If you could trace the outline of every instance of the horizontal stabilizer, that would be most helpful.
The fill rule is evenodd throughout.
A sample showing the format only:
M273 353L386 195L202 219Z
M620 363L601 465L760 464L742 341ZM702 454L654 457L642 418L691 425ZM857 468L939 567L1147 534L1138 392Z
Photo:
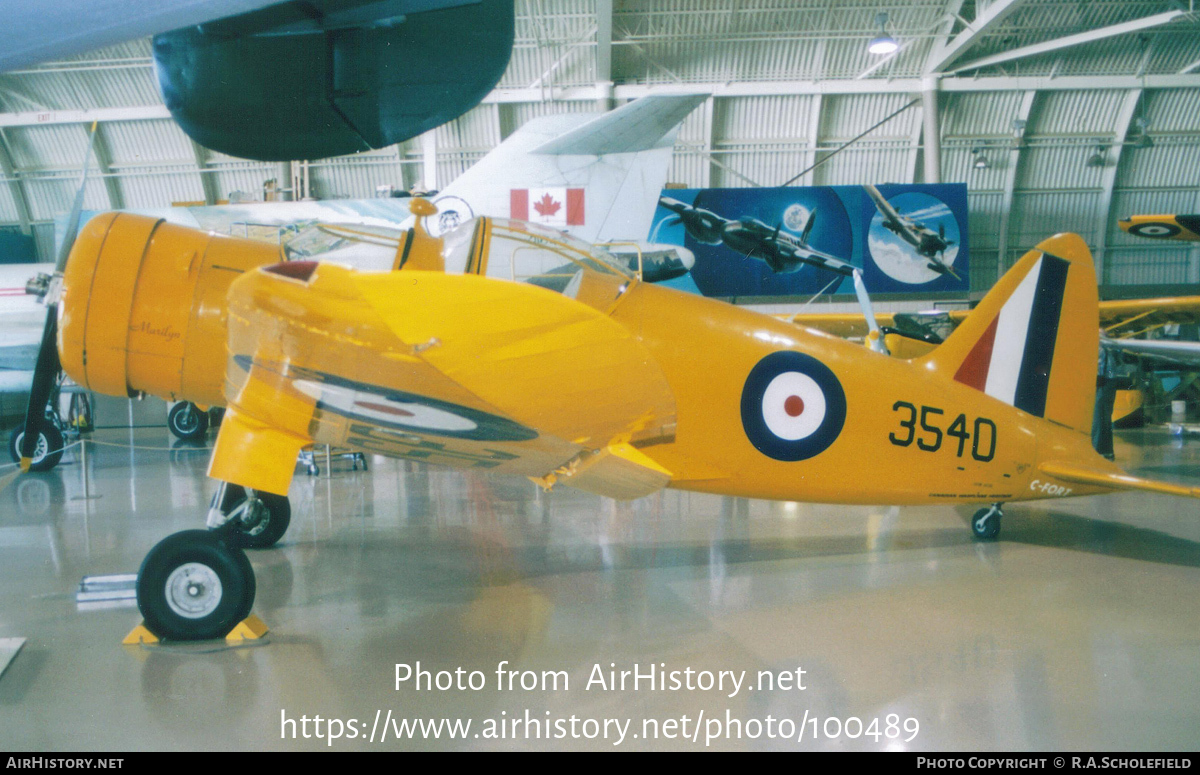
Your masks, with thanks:
M1038 468L1043 473L1061 480L1080 484L1125 490L1141 490L1185 497L1200 498L1200 487L1190 486L1145 479L1117 471L1108 471L1081 464L1055 461L1050 461L1039 464Z
M532 153L552 155L600 155L638 152L655 148L699 104L709 97L706 93L685 95L649 95L604 114L535 148Z

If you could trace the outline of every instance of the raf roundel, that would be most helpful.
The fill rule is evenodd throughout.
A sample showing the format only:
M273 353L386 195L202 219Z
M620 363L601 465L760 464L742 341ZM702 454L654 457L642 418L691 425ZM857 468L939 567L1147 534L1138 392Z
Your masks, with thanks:
M827 449L840 434L846 416L846 401L842 386L830 369L816 359L802 353L787 351L767 355L753 368L747 378L742 392L741 413L745 433L757 450L774 459L791 462L808 459Z
M1178 235L1182 230L1174 224L1159 222L1147 222L1133 225L1129 228L1129 232L1138 236L1154 238L1166 238Z

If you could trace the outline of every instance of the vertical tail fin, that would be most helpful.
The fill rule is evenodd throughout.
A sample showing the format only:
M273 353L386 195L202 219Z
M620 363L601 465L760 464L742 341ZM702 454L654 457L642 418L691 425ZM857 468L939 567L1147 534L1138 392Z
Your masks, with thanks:
M589 243L614 239L646 239L659 197L666 182L679 123L708 95L648 95L604 114L557 114L532 119L443 190L435 202L441 211L444 202L452 201L469 210L463 216L483 215L531 220L566 230Z
M924 359L927 366L1010 405L1063 426L1087 433L1091 430L1099 340L1098 292L1091 254L1081 237L1066 232L1048 239L1026 254L1008 271L945 342Z

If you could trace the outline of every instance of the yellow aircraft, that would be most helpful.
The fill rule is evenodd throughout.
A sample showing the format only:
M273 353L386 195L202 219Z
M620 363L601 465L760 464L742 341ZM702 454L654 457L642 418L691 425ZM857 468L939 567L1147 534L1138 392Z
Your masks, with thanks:
M979 539L998 535L1002 503L1137 489L1200 498L1200 488L1133 478L1093 451L1090 439L1098 341L1096 280L1089 250L1077 235L1057 234L1023 256L940 347L910 361L879 354L843 339L714 300L644 283L625 261L553 230L515 221L478 217L434 239L420 222L398 240L393 272L363 272L316 262L283 262L271 246L194 231L126 213L94 217L80 233L64 272L57 345L63 367L76 381L102 393L153 395L227 406L208 474L221 482L208 516L209 529L175 533L150 550L138 575L137 596L147 627L162 638L183 639L221 637L250 612L256 582L240 545L267 546L282 535L297 452L308 443L330 444L397 457L527 476L546 487L561 484L619 499L640 498L666 486L734 496L835 503L892 504L988 503L970 522ZM417 215L433 215L433 207L418 201Z
M1118 225L1123 231L1136 236L1154 239L1162 239L1184 241L1200 241L1200 215L1192 214L1170 215L1136 215L1118 221Z

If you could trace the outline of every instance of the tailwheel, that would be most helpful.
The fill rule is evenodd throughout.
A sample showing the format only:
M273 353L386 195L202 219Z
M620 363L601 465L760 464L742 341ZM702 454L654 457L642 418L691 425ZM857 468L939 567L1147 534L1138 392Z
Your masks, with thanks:
M184 401L175 404L168 413L168 426L173 435L182 440L192 440L202 438L206 434L209 423L209 417L207 412L202 410L191 402Z
M196 640L222 638L250 614L256 591L255 577L249 561L240 549L227 543L220 534L203 530L189 530L173 534L159 543L148 553L139 570L136 588L137 602L147 628L158 637L167 640Z
M971 525L973 535L979 540L994 540L1000 533L1002 513L1002 504L996 503L979 510L972 516Z
M224 533L232 544L239 547L257 549L270 547L282 538L290 523L290 505L287 497L230 484L226 484L217 495L221 513L226 520Z

